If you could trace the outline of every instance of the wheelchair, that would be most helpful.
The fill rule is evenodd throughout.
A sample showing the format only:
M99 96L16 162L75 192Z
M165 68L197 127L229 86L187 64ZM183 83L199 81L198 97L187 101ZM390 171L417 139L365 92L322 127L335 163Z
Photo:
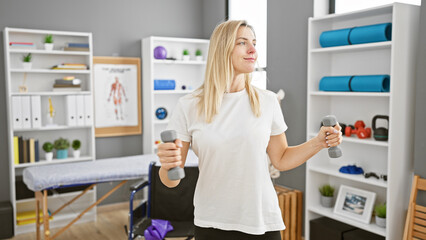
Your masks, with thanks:
M192 239L194 235L194 212L193 199L195 188L199 173L198 166L184 166L185 176L177 187L173 188L166 187L161 181L159 177L159 172L160 166L156 166L154 162L150 162L148 180L141 181L135 184L130 187L131 192L130 196L129 213L129 219L128 230L126 227L126 231L129 240L138 239L144 239L144 232L151 224L152 219L169 220L174 229L166 234L165 238L187 237L187 240ZM148 197L147 201L142 201L135 209L133 205L135 193L148 186Z

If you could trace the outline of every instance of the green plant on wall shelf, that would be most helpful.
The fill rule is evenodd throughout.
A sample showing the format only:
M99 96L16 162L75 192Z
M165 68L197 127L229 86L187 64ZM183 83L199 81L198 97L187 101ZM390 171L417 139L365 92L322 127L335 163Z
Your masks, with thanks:
M74 140L73 140L72 144L72 148L75 150L77 150L81 147L81 143L80 140L76 140L78 139Z
M70 144L68 140L63 138L60 138L54 141L54 148L57 150L61 150L68 149L70 146Z
M189 55L189 51L186 49L183 50L183 55L185 56Z
M32 58L32 57L31 53L26 54L28 55L24 55L22 60L24 61L22 62L31 62Z
M381 203L383 204L379 204L375 206L375 212L376 216L377 216L381 218L386 218L386 203Z
M195 53L195 56L202 56L202 51L199 49L197 49Z
M52 152L54 147L52 143L50 142L45 142L42 147L45 152Z
M334 188L328 184L326 184L322 186L319 189L319 190L322 196L325 196L330 197L334 196Z
M53 43L53 37L50 33L49 35L46 35L44 41L44 43Z

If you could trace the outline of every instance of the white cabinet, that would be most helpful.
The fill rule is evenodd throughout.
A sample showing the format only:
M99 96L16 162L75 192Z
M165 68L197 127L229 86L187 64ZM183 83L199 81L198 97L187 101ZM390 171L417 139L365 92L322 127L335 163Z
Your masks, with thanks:
M157 146L156 141L160 141L160 133L166 128L171 115L176 104L179 98L190 93L202 85L204 79L204 75L209 41L202 39L159 37L152 36L142 40L143 78L143 154L155 153ZM172 90L154 90L154 80L173 80L176 87ZM165 48L168 59L158 59L154 58L154 49L159 46ZM161 119L157 118L156 112L158 108L163 108L167 111L167 116ZM189 51L190 60L183 60L182 54L185 49ZM195 52L200 49L202 55L202 59L196 59Z
M95 160L95 143L93 118L85 119L84 124L69 124L67 116L78 111L87 111L87 116L93 116L92 107L86 104L69 103L68 99L87 99L88 104L92 104L93 91L92 78L92 33L9 28L5 28L3 32L4 39L6 96L8 123L8 134L10 177L11 201L13 205L14 215L15 234L35 231L35 224L17 225L17 213L35 210L35 200L31 195L21 198L23 185L18 180L26 167L71 162ZM44 142L53 142L60 137L68 139L71 143L75 138L81 141L81 155L78 159L73 157L72 148L68 149L68 158L46 161L42 147ZM85 198L72 207L67 207L64 212L54 216L51 222L52 227L63 226L73 219L79 211L84 209L94 202L96 198L96 190L91 190ZM39 161L28 161L19 163L16 158L20 154L15 154L14 145L14 136L30 139L38 140L38 148L34 150L39 153ZM62 79L66 76L73 76L81 80L81 91L66 89L52 91L56 79ZM53 195L48 199L51 212L56 211L55 207L78 195L81 191ZM82 64L87 66L82 69L51 69L54 65L66 64L76 67L72 64ZM54 45L54 50L45 50L43 43L46 35L53 35ZM32 69L25 69L22 64L22 57L28 53L32 55ZM95 220L96 209L93 209L79 221ZM55 111L53 124L49 124L48 118L50 107L50 100ZM29 123L18 124L15 119L20 118L29 118ZM69 48L70 43L84 44L82 48ZM26 86L26 91L20 91L21 86ZM32 43L33 47L21 46ZM73 105L76 109L69 109L69 105ZM88 45L86 49L84 45Z
M413 167L413 148L414 74L419 23L419 7L399 3L355 12L327 16L309 19L307 105L307 139L316 136L322 119L325 115L334 114L339 122L352 125L358 120L362 120L371 128L373 116L380 115L389 115L389 141L377 141L373 139L359 139L355 136L345 137L341 146L343 153L342 158L332 159L328 157L327 151L323 150L306 163L306 199L305 238L309 239L309 221L324 216L337 220L391 239L402 239L406 211L408 206ZM336 188L335 199L342 184L376 193L376 203L387 202L387 228L381 228L376 225L373 217L371 222L367 224L335 214L332 208L325 208L320 205L320 195L318 188L327 182ZM392 41L323 48L319 44L320 34L324 31L383 23L392 22ZM358 75L372 75L375 74L390 74L390 92L329 92L319 91L319 80L325 76ZM338 168L351 164L361 166L365 172L373 172L387 175L387 181L372 177L366 178L362 175L353 175L340 173Z

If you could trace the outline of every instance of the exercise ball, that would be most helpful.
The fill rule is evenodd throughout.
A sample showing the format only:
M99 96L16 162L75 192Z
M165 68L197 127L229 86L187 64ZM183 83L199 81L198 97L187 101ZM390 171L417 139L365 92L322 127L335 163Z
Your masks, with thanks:
M154 48L154 58L157 59L166 59L167 55L167 52L165 48L161 46L156 46L158 47Z

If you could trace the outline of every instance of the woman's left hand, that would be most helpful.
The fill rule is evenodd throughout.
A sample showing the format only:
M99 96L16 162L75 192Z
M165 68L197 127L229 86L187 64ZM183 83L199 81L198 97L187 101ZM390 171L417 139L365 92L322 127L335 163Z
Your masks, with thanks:
M333 147L337 146L341 144L343 139L341 130L341 126L337 123L334 127L328 127L322 126L317 136L317 138L320 142L322 147L326 148Z

